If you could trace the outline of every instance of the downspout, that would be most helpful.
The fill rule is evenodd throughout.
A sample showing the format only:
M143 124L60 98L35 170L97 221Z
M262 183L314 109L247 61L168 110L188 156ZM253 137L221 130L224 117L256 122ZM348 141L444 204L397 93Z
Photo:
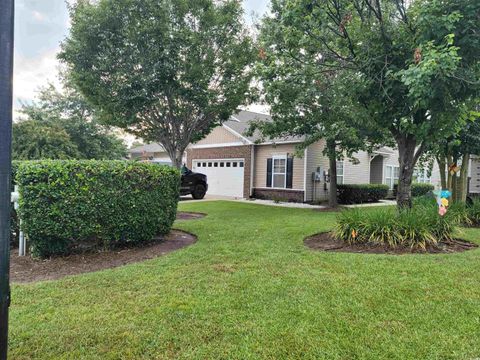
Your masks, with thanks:
M255 163L255 154L254 145L251 145L251 155L250 174L250 197L253 197L253 191L254 177L255 169L254 171Z
M308 160L307 162L308 152L308 147L306 147L304 151L304 183L303 187L304 193L304 202L306 202L308 201L307 196L307 166Z

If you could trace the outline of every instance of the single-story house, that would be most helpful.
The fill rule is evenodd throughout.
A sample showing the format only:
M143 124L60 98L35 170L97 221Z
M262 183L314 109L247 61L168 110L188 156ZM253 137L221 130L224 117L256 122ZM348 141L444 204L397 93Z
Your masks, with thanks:
M155 143L148 144L137 146L129 149L129 154L131 159L140 160L144 160L166 165L172 165L172 161L164 148L161 144ZM184 157L184 162L186 162L186 154Z
M209 194L216 195L278 199L300 202L328 199L329 186L328 177L329 161L323 153L325 141L321 140L309 146L299 154L297 147L304 139L303 137L292 137L263 142L258 134L251 136L244 135L251 121L258 120L271 121L270 115L240 111L221 126L217 127L205 138L189 147L187 151L187 164L194 171L206 174L209 180ZM392 187L398 177L398 155L393 149L382 148L372 153L359 152L354 155L356 161L339 161L337 165L337 179L339 183L349 184L364 183L386 183Z
M185 164L194 171L207 175L209 186L208 194L244 198L252 197L256 198L277 199L299 202L307 202L327 199L329 194L329 184L328 180L329 168L328 158L324 155L325 141L321 140L309 146L299 154L297 147L304 139L300 137L292 137L264 142L258 134L250 136L244 135L251 121L260 120L271 121L270 115L246 111L239 111L223 124L213 129L208 136L187 148ZM347 159L337 162L337 180L339 184L387 184L392 190L399 177L398 150L383 147L371 152L361 151L354 154L354 161ZM138 157L138 153L150 155L152 161L169 161L166 154L159 144L150 144L143 147L133 149L132 157ZM435 166L430 176L424 171L417 171L416 181L430 183L439 188L440 182L438 167ZM470 188L472 192L480 192L480 161L472 161Z

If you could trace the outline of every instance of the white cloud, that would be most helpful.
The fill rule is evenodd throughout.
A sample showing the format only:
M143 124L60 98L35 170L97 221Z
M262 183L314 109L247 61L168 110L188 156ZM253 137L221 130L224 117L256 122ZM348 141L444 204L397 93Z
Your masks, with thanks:
M33 100L39 88L46 85L49 81L55 84L58 84L58 77L57 77L59 65L56 55L59 49L43 52L40 56L33 58L28 58L15 53L14 82L14 106L17 110L20 105L20 101L25 102L29 102Z
M32 10L32 15L34 19L40 22L41 22L45 21L46 17L44 14L38 11L34 10L33 12Z

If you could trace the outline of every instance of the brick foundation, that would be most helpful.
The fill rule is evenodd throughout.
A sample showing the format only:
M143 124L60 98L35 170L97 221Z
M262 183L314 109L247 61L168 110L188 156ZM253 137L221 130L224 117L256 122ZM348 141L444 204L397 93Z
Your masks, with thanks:
M192 161L195 159L227 159L229 158L244 159L244 182L243 197L247 198L250 197L251 165L251 157L252 145L247 145L243 146L221 147L213 148L187 149L187 166L192 169Z
M270 200L275 200L291 202L295 202L304 203L304 191L294 190L272 189L262 189L254 188L253 191L253 196L254 198Z

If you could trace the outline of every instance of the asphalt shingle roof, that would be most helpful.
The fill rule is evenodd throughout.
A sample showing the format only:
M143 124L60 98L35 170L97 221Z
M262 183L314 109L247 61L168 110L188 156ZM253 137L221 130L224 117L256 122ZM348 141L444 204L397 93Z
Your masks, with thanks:
M255 121L267 121L271 123L272 119L270 115L244 110L242 110L231 116L231 117L228 121L224 122L224 125L253 143L263 142L261 134L257 131L251 136L246 136L245 133L248 129L251 123ZM164 152L165 150L163 146L157 143L148 144L136 147L129 150L131 154L151 153L160 152ZM281 143L284 142L298 142L303 141L304 137L285 137L287 138L265 139L265 142Z
M232 118L223 124L231 129L240 134L252 142L255 143L262 140L261 134L257 131L251 136L245 136L245 132L247 131L249 127L251 122L262 121L271 122L272 118L270 115L243 110L242 110L230 117ZM297 142L303 141L304 137L284 137L286 138L265 139L266 142L275 142L279 143L289 141L287 142L299 141Z

